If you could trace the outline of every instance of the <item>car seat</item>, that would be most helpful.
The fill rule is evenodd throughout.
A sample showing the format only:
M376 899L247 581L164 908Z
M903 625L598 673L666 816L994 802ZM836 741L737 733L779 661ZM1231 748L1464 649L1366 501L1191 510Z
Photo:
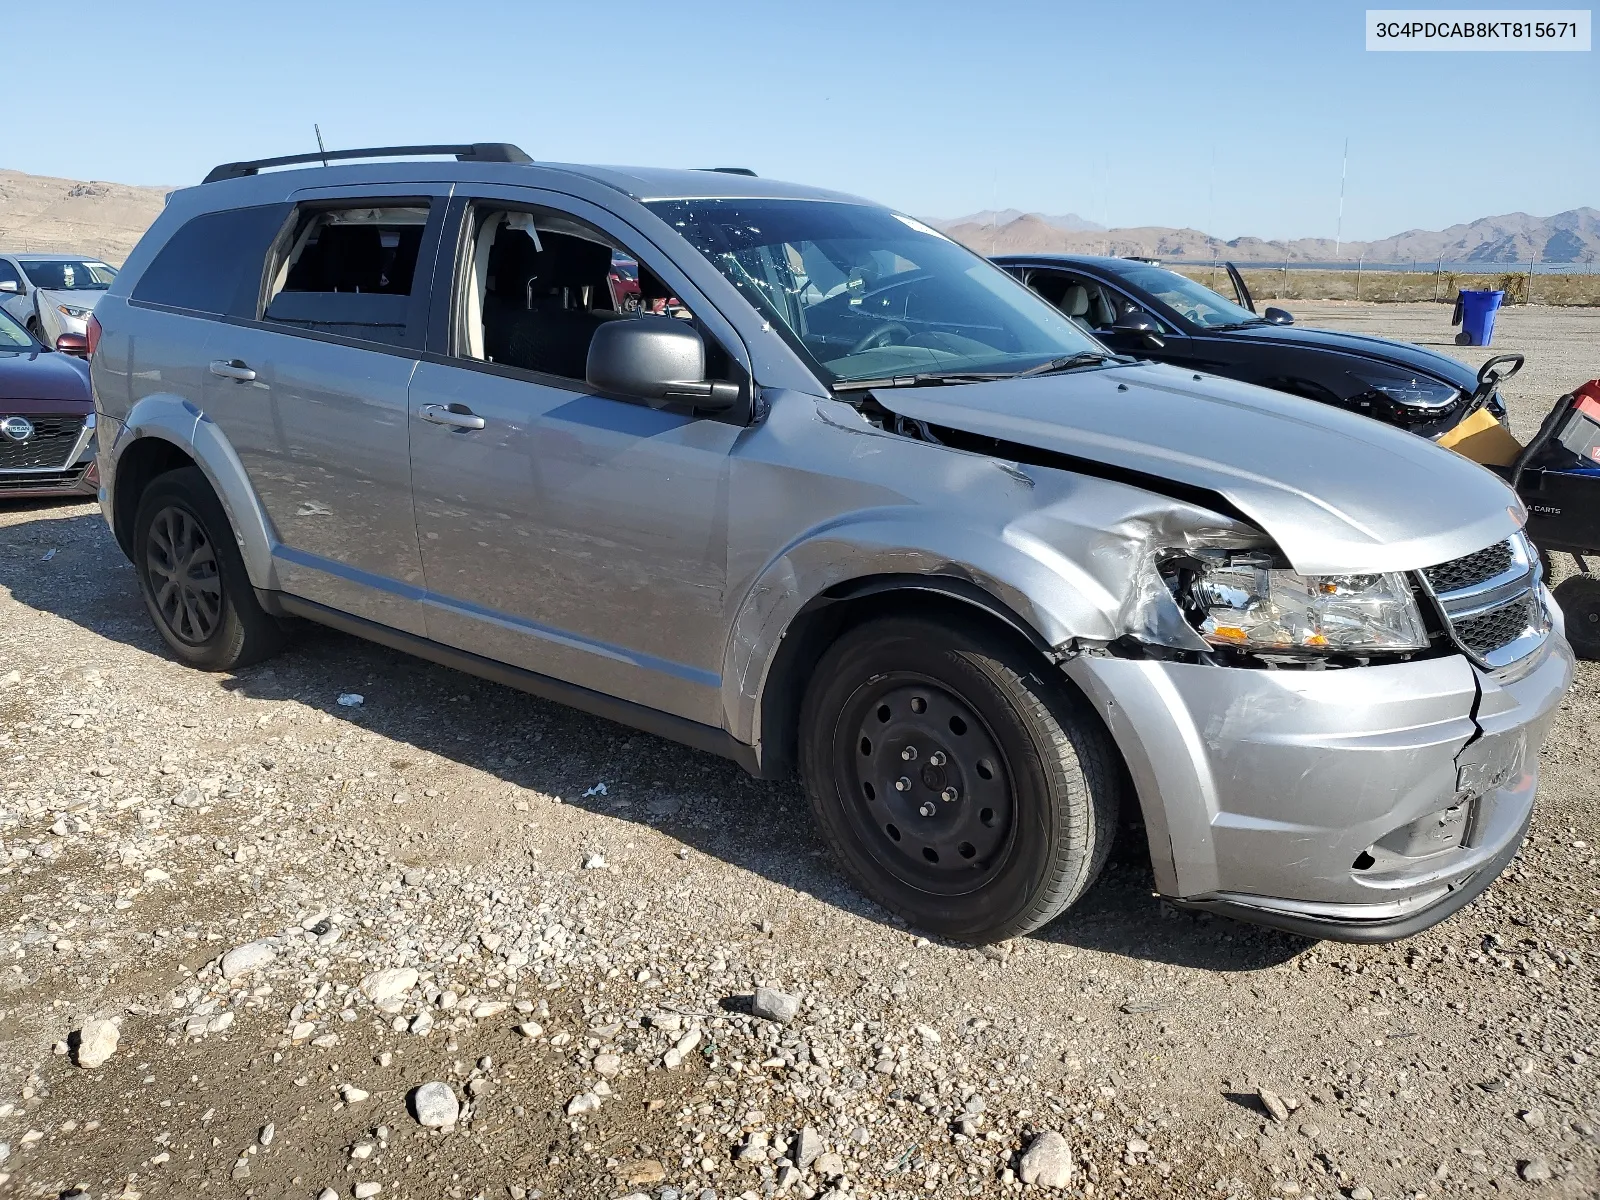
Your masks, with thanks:
M1085 331L1092 332L1093 327L1087 318L1090 306L1089 292L1085 286L1080 284L1071 284L1065 290L1061 303L1061 311Z
M532 370L580 380L585 377L589 344L598 325L619 315L612 310L608 280L612 251L606 244L570 235L540 232L542 248L534 260L532 273L525 281L525 308L510 321L502 362Z

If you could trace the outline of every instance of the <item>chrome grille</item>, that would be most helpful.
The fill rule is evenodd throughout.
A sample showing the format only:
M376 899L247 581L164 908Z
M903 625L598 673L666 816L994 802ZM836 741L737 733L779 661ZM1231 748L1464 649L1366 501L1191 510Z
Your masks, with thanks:
M1451 561L1421 570L1424 585L1436 602L1455 643L1481 666L1495 670L1525 658L1542 645L1551 627L1540 589L1541 573L1536 553L1524 535L1519 533L1513 538Z
M0 434L0 470L63 469L84 427L84 418L77 416L23 414L33 426L33 434L25 441L17 441Z
M1449 592L1482 583L1506 572L1513 565L1513 553L1509 542L1502 542L1458 559L1426 569L1424 573L1435 593Z

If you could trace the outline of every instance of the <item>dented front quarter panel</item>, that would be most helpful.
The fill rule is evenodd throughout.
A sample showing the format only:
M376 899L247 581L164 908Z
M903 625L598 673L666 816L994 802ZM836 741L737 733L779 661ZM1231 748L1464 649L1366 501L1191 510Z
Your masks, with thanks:
M759 701L782 638L803 608L838 585L883 576L915 576L972 585L1046 645L1070 654L1132 635L1151 643L1193 650L1206 649L1152 569L1153 559L1164 547L1181 547L1198 538L1259 545L1260 533L1215 513L1121 483L959 451L877 429L851 405L802 393L770 394L771 414L741 445L735 459L730 519L730 597L738 597L723 674L728 729L743 742L760 744Z

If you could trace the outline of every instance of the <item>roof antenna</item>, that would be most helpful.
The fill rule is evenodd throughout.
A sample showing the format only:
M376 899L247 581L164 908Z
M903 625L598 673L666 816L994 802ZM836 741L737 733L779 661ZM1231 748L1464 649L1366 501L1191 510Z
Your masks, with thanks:
M328 166L325 147L321 133L319 124L314 123L314 129L320 153L324 156L321 163L324 167Z

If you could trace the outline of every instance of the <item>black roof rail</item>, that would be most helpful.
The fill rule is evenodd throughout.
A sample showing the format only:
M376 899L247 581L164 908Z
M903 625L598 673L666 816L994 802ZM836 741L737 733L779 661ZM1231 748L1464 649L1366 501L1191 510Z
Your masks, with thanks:
M452 155L460 162L526 163L534 161L522 149L510 143L476 143L470 144L420 145L369 148L308 153L264 159L226 163L213 168L202 183L251 176L266 168L343 160L388 157L416 157L432 155Z
M756 172L751 169L743 167L723 166L708 168L695 168L695 170L752 177L758 177Z

